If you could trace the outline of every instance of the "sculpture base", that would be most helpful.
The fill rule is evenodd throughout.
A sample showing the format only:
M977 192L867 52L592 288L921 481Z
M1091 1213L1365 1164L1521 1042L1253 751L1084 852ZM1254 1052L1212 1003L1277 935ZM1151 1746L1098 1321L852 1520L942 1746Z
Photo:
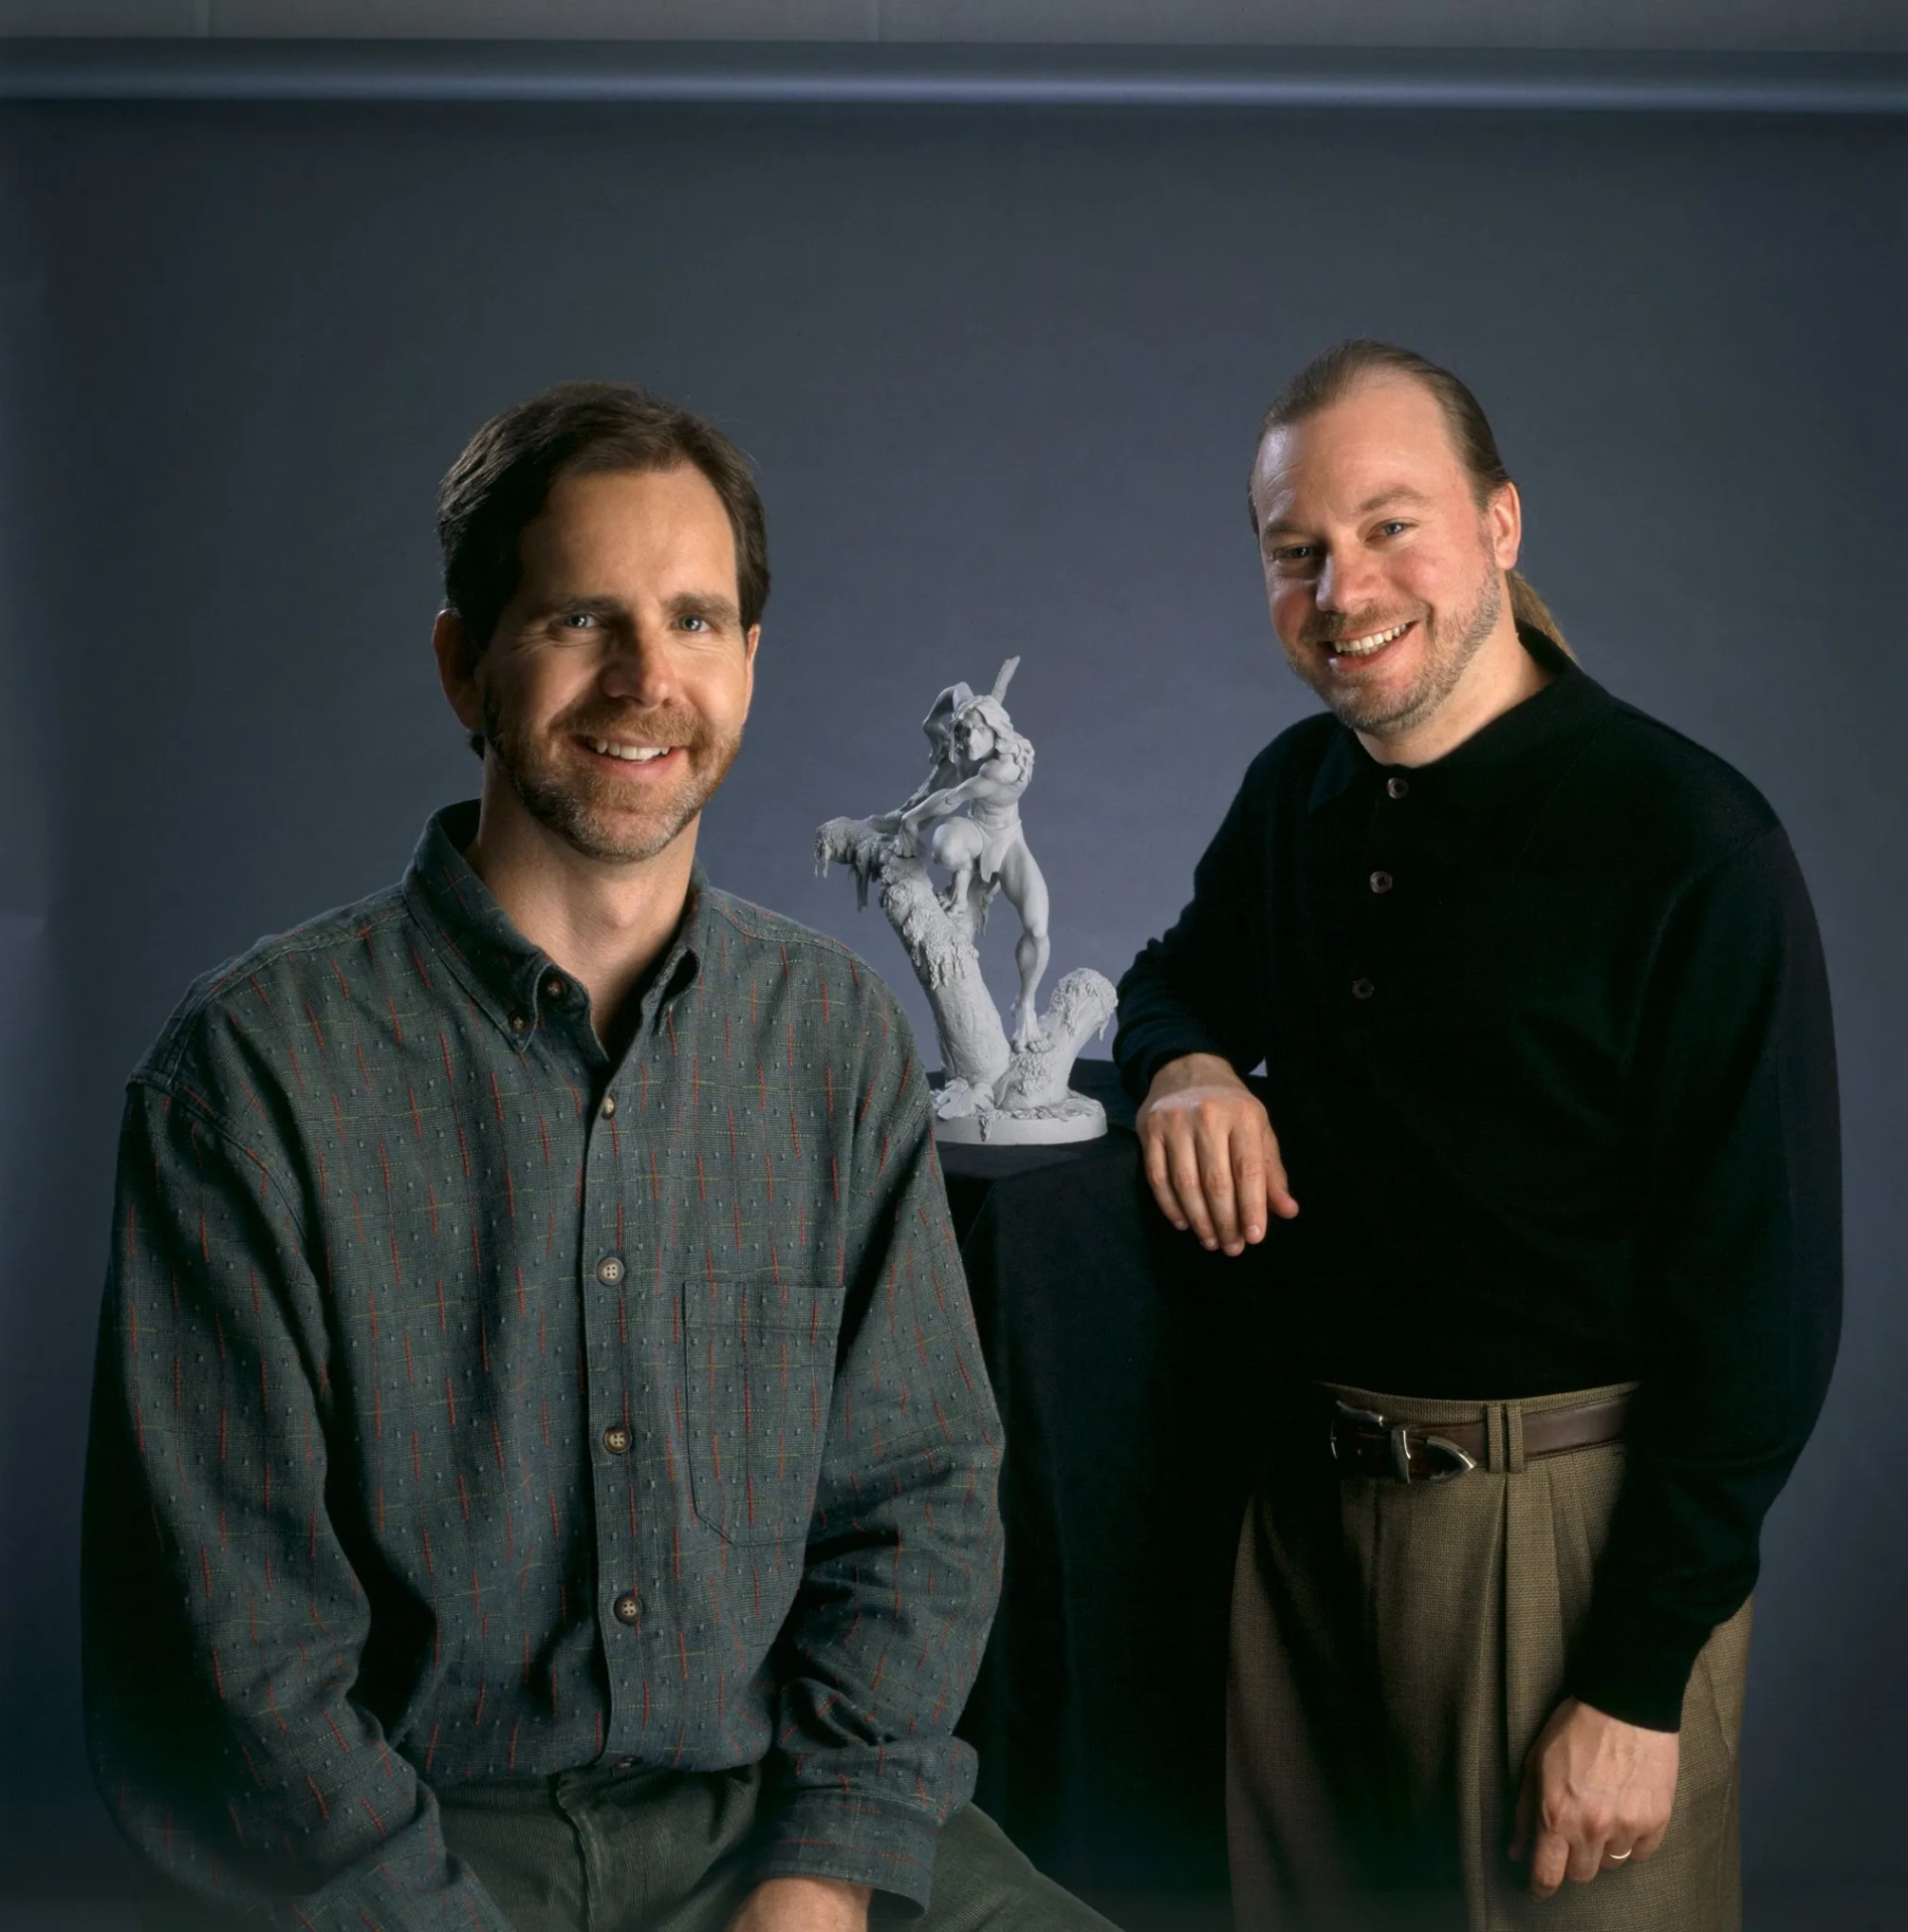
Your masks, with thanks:
M934 1120L934 1138L949 1145L1002 1146L1053 1145L1085 1141L1104 1136L1108 1130L1105 1110L1098 1101L1070 1090L1060 1102L1024 1113L991 1108Z

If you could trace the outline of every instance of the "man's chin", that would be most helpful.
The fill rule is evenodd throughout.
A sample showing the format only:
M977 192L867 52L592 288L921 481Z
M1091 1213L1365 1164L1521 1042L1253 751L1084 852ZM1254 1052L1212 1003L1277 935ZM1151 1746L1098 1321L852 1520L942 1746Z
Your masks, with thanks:
M588 813L565 816L560 822L547 822L553 831L582 857L601 864L615 866L642 864L660 857L692 830L700 815L700 806L679 815L672 815L666 819L631 822L631 815Z
M1399 690L1357 685L1334 678L1308 682L1333 714L1348 728L1375 733L1408 727L1424 709L1425 694L1419 690Z

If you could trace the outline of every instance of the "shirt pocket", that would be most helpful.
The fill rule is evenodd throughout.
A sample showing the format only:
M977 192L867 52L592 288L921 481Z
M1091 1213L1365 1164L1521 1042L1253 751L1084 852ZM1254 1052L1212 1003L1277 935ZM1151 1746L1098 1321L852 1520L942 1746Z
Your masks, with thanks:
M796 1284L717 1275L683 1283L685 1434L694 1509L701 1522L733 1545L805 1542L813 1510L830 1410L836 1338L827 1291L810 1281Z

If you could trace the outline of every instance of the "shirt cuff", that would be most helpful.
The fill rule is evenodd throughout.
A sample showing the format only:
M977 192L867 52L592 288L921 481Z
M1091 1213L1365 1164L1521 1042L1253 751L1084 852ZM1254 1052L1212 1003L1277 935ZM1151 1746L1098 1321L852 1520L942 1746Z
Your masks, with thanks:
M929 1901L938 1829L930 1813L918 1807L888 1802L857 1792L808 1790L791 1791L775 1806L763 1832L758 1861L758 1877L805 1876L865 1884L923 1910Z
M1114 1051L1126 1092L1137 1102L1143 1102L1158 1071L1169 1062L1192 1053L1205 1053L1228 1058L1222 1046L1206 1034L1192 1029L1168 1032L1148 1025L1123 1042L1116 1040Z
M1653 1730L1674 1732L1680 1729L1683 1697L1695 1660L1711 1632L1637 1606L1594 1608L1576 1647L1566 1683L1567 1693L1619 1720Z

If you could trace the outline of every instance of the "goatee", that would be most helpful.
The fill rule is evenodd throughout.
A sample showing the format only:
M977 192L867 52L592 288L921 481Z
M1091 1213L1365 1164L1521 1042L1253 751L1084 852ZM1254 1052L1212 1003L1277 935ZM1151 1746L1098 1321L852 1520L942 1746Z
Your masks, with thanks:
M1337 679L1329 670L1315 676L1309 659L1294 659L1294 666L1347 727L1378 734L1407 729L1423 722L1443 705L1499 622L1503 607L1505 581L1493 563L1480 583L1477 599L1470 610L1426 627L1419 676L1402 689L1365 688Z
M700 813L721 783L740 748L740 731L723 737L690 708L666 705L638 714L590 702L560 716L537 734L505 715L492 692L484 693L484 735L508 782L531 815L585 858L625 865L651 859L671 845ZM633 799L628 781L582 766L562 752L580 738L672 746L684 761L684 774L668 791Z

